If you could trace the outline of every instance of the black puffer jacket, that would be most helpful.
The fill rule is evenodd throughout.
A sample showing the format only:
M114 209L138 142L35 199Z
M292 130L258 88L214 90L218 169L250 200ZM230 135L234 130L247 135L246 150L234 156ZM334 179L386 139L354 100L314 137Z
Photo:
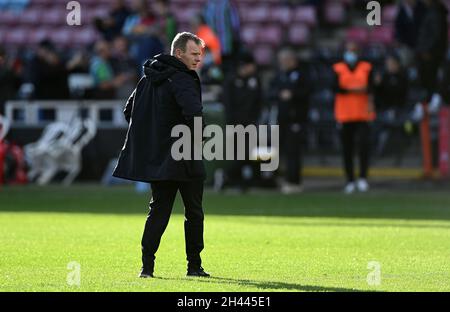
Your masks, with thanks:
M448 28L447 18L448 10L441 2L437 1L429 7L419 30L417 41L417 47L416 49L418 53L428 53L433 61L443 61L447 49L448 41Z
M206 178L203 160L174 160L171 154L172 144L179 138L171 138L171 132L173 127L180 124L188 125L193 132L194 116L202 117L201 89L199 78L195 71L189 69L180 61L173 56L161 54L144 63L144 75L128 100L124 111L125 117L129 123L129 127L117 165L112 176L133 180L148 182L165 180L186 181Z

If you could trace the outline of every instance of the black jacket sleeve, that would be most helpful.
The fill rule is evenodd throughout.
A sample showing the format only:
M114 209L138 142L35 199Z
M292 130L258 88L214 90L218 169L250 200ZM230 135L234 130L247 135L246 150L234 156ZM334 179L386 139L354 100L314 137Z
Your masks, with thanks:
M135 88L130 96L127 101L123 112L126 120L128 124L130 121L132 110L133 104L136 92L136 88Z
M170 79L171 83L171 87L177 104L181 106L182 113L187 122L189 123L193 121L193 118L197 116L202 117L202 109L201 96L198 84L189 74L182 72L177 72Z
M300 77L297 83L296 84L291 90L293 93L293 97L295 100L299 100L301 101L310 96L312 88L312 84L310 78L309 70L305 69L304 69L300 71L301 73Z
M134 101L137 96L137 94L142 94L139 92L142 92L142 87L144 86L144 82L146 78L145 76L141 78L136 87L131 94L127 101L123 112L126 120L129 124L131 118L134 102Z

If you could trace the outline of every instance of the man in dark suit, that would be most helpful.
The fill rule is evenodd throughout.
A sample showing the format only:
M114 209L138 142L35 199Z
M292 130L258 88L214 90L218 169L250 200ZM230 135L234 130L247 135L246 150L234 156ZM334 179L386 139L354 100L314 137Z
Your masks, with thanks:
M285 165L285 178L281 186L282 193L287 194L302 192L303 188L302 173L302 157L303 147L306 135L306 130L308 119L309 105L309 101L312 85L309 70L304 64L301 64L294 50L290 46L280 50L278 54L278 70L270 85L269 100L278 108L278 123L280 127L280 142L281 152L284 157L283 161Z
M204 216L202 207L203 185L206 175L203 160L186 160L175 160L171 153L172 145L179 139L171 136L172 128L178 125L187 125L194 133L194 117L202 117L201 88L199 78L195 70L200 62L204 44L202 40L191 33L184 32L176 35L171 45L171 55L159 54L144 64L144 75L128 100L124 111L125 117L129 123L129 129L113 175L127 179L152 183L152 199L142 239L142 258L143 266L139 277L153 277L155 254L159 246L161 237L168 223L177 191L179 190L185 207L185 237L188 266L187 276L210 276L202 269L200 253L204 249L203 236L203 226Z

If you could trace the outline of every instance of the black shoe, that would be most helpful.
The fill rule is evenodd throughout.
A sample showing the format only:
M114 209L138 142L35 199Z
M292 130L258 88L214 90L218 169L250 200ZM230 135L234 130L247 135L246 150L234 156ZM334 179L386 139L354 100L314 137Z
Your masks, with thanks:
M146 268L142 268L140 273L139 276L141 278L152 278L154 277L153 272L153 270Z
M199 268L188 268L187 275L187 276L204 277L210 277L210 274L204 271L205 270L201 267L197 267Z

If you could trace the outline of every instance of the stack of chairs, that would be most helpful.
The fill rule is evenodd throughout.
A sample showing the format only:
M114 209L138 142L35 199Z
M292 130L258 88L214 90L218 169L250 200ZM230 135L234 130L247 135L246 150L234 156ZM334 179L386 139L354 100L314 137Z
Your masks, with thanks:
M62 184L68 186L72 183L82 168L82 164L81 151L95 136L97 129L95 124L91 119L82 120L79 118L75 118L68 124L60 122L53 123L47 126L41 137L38 141L25 146L25 155L31 169L28 174L29 181L35 181L40 185L45 185L51 182L58 172L63 171L68 173L64 178Z

